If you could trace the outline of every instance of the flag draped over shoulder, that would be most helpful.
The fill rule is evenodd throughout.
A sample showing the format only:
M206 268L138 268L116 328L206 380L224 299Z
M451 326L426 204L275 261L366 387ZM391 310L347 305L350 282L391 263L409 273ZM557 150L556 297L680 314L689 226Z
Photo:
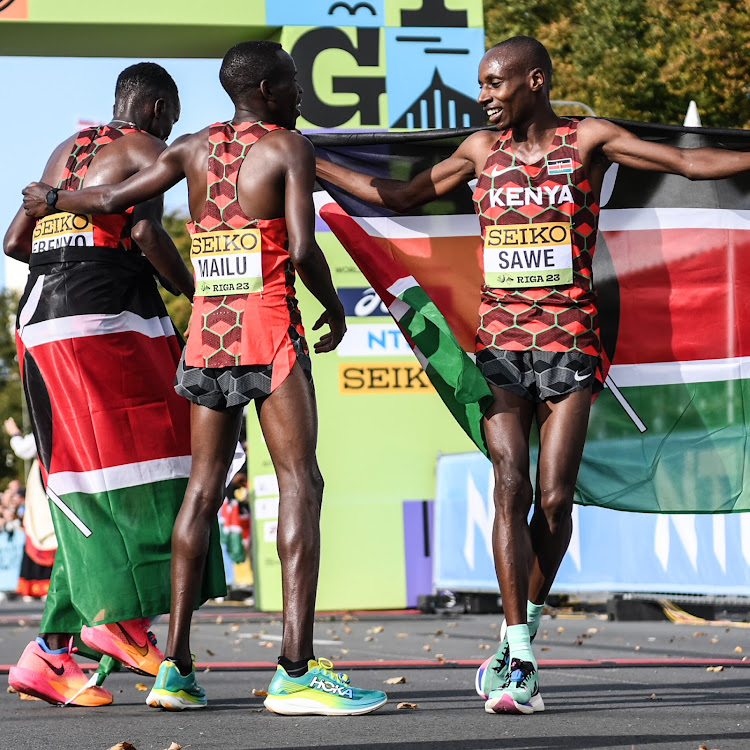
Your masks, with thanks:
M750 486L745 487L750 455L745 449L750 429L750 173L726 180L691 182L679 176L642 172L613 165L605 179L594 272L598 295L607 387L594 405L576 493L577 502L624 510L669 513L750 511ZM362 203L337 187L324 183L325 190L316 194L316 208L392 313L442 399L478 447L486 453L480 418L492 396L472 358L482 280L480 228L471 203L471 184L404 216ZM451 154L468 130L414 133L324 134L312 136L319 156L369 174L406 180ZM750 151L750 131L699 129L618 122L642 138L687 147L708 146Z

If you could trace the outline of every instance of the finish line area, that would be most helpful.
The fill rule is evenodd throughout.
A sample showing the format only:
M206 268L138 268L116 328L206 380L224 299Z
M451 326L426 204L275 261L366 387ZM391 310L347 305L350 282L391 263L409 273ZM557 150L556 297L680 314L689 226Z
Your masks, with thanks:
M498 649L501 614L424 614L412 611L319 613L315 625L315 653L334 661L336 670L350 673L354 685L387 691L389 702L372 715L342 719L322 717L279 717L262 706L280 648L282 625L279 615L255 612L247 606L209 605L197 613L191 632L199 683L205 688L210 703L203 711L163 712L144 705L153 680L128 671L113 672L104 684L116 697L113 705L100 708L59 708L7 694L0 704L3 747L36 750L54 736L57 748L105 750L127 740L137 750L165 750L173 742L203 750L335 747L380 750L470 748L480 750L586 750L621 749L698 750L701 744L710 750L746 750L750 745L750 658L750 629L739 619L735 622L608 621L602 614L544 616L534 648L539 661L541 689L547 710L529 717L488 715L474 689L475 669ZM5 673L38 629L41 603L5 602L0 627L0 673ZM166 643L167 617L152 626L161 647Z

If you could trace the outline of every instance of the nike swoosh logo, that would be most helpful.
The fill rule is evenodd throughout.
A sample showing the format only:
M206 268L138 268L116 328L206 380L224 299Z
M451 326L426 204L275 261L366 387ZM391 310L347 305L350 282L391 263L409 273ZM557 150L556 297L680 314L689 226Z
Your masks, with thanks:
M56 667L43 657L39 656L40 659L45 662L48 666L56 675L61 676L64 674L65 670L64 666Z
M145 657L149 651L149 647L148 638L145 645L139 645L121 625L120 623L115 623L122 633L127 642L136 649L136 650L140 655Z
M583 375L580 375L580 373L576 372L574 374L574 379L579 382L584 380L590 377L591 373L587 373Z

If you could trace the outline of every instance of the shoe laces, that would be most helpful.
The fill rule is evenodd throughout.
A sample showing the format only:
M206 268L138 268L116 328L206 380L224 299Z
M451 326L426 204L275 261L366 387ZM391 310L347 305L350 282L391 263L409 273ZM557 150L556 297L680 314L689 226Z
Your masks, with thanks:
M340 684L348 685L350 681L349 675L339 672L334 672L334 665L331 660L324 658L320 658L316 660L316 666L313 671L321 673L326 677Z

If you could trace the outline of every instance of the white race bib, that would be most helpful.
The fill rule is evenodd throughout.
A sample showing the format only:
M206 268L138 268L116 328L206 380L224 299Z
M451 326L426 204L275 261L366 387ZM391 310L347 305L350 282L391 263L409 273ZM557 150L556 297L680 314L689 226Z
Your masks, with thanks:
M261 245L261 234L258 228L209 232L193 234L191 248L191 260L194 268L196 284L195 296L213 296L262 292L263 288Z
M32 253L44 252L69 247L82 247L94 245L92 216L88 215L63 212L43 217L37 221L32 236Z
M484 252L484 268L485 284L491 288L512 288L569 285L573 282L571 225L567 223L538 223L530 224L488 226L485 233Z

